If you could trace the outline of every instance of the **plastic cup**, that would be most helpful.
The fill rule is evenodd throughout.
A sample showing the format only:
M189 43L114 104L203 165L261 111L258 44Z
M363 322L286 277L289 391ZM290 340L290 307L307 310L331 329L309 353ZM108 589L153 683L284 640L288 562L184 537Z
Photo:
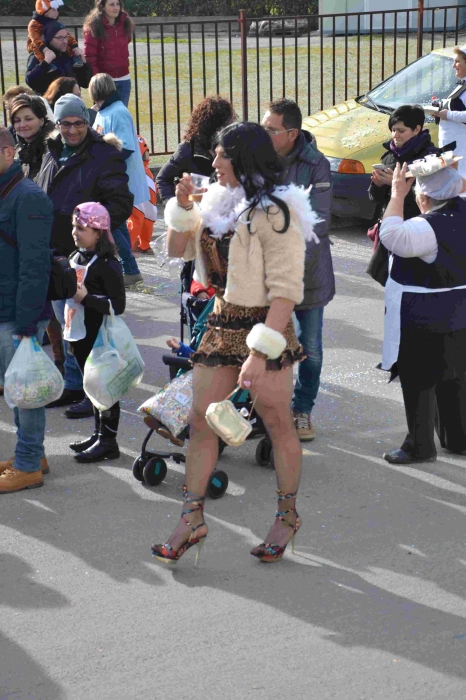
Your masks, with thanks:
M189 200L195 202L199 202L202 200L203 194L208 190L210 178L207 176L191 173L192 182L194 190L188 197Z

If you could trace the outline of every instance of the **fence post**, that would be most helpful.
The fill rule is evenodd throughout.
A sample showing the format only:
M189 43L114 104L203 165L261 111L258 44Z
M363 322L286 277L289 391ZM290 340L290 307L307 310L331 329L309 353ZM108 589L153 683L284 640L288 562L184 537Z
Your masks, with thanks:
M423 54L422 52L423 46L423 29L424 7L424 0L418 0L418 18L417 41L417 58L421 58Z
M243 121L248 121L248 88L247 65L247 25L246 10L241 9L239 12L239 20L241 36L241 67L242 89L242 101Z

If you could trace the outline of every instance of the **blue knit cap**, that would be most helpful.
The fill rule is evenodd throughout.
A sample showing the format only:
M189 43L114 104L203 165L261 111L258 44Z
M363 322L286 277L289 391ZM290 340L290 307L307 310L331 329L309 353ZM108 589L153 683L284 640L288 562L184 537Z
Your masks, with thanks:
M48 44L52 41L56 34L61 30L66 29L65 25L63 23L53 20L55 21L48 22L44 24L42 29L45 43Z
M54 111L55 123L68 117L79 117L89 123L89 117L87 108L83 100L73 93L68 93L58 99L55 105Z

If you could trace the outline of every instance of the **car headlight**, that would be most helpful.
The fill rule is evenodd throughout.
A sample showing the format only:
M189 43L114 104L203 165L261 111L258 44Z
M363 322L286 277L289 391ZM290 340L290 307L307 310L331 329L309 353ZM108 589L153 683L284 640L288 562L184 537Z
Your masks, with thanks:
M365 174L365 168L363 164L359 161L353 159L349 159L345 158L344 159L326 156L326 157L330 164L330 171L335 172L346 174Z

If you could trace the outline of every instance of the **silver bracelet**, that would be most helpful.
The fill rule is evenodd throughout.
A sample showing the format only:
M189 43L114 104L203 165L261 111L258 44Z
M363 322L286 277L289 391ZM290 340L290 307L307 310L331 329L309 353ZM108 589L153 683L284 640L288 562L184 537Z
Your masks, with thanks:
M187 206L183 206L177 202L178 206L179 207L185 210L185 211L189 211L193 209L194 205L195 204L191 203Z

